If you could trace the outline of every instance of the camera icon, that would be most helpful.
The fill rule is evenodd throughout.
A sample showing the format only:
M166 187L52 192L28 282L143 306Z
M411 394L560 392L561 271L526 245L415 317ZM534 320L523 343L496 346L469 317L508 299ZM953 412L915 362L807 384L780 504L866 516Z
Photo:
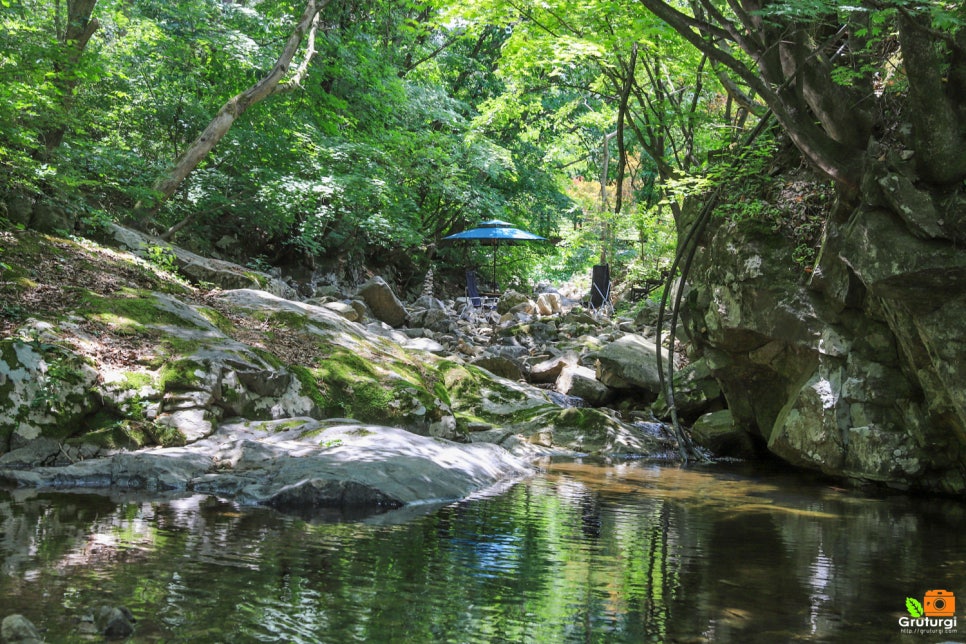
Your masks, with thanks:
M923 604L924 615L928 617L955 617L955 598L954 594L946 590L929 590L925 592Z

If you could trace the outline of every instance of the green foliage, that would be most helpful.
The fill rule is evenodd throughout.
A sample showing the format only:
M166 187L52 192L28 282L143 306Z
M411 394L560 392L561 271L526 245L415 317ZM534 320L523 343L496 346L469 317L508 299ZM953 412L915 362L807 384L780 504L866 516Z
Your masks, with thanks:
M157 245L150 245L145 250L148 261L159 269L166 272L173 273L177 273L177 257L174 252L169 246Z
M518 7L496 0L474 3L377 2L326 6L309 76L297 91L276 95L249 110L156 216L161 229L187 222L174 241L200 251L225 250L220 241L235 238L240 261L257 256L260 271L285 258L342 258L350 267L398 253L428 267L419 249L451 232L490 218L507 219L549 237L564 233L568 244L556 255L541 247L507 249L501 283L516 275L566 276L567 270L582 271L602 250L643 276L667 253L666 237L648 223L670 168L683 171L668 194L693 193L705 179L692 172L705 150L725 147L735 128L722 128L721 91L713 81L695 82L700 56L642 7L556 1ZM152 183L202 131L223 101L258 82L274 62L302 6L274 0L251 5L204 0L97 3L99 29L76 67L71 101L62 104L55 69L62 45L56 39L54 6L26 0L0 14L0 167L7 171L0 193L66 193L77 199L85 226L93 231L126 218L135 204L153 201ZM583 201L570 189L577 179L594 184L600 172L602 139L615 128L617 83L633 43L642 52L625 140L630 159L623 215L604 222L613 205ZM48 154L40 139L51 124L69 124L64 144ZM594 225L574 233L566 220L577 211ZM161 249L151 249L152 261L170 271L174 263ZM599 223L613 231L608 240L594 240ZM617 146L611 141L610 181L615 178ZM750 217L757 205L748 202L739 207ZM485 263L490 255L472 252L474 261ZM443 250L440 257L459 258L459 252Z

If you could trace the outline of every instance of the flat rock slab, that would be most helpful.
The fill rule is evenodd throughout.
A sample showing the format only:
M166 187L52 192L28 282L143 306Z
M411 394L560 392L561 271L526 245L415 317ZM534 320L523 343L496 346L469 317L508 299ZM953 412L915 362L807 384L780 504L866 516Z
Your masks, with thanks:
M320 421L300 418L281 421L243 421L225 423L210 437L187 446L120 453L107 457L85 460L67 466L26 469L0 469L0 484L40 488L107 488L120 490L181 491L218 495L246 505L267 505L284 509L301 510L324 507L394 507L459 499L531 473L530 466L501 447L484 443L465 444L416 435L401 429L357 423L351 420Z

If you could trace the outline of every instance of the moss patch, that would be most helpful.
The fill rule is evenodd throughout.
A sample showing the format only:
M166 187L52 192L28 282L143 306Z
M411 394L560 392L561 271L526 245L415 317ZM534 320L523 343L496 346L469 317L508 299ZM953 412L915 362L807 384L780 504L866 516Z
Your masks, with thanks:
M198 313L225 335L230 337L234 330L234 326L230 319L219 311L209 307L198 307Z
M163 391L196 390L202 382L203 377L196 374L197 370L204 372L204 366L199 362L188 359L180 359L165 364L162 368L159 375L159 386Z
M293 311L277 311L270 314L267 318L269 322L292 329L300 330L305 328L310 323L304 314Z
M317 377L309 368L299 365L291 365L289 368L293 374L297 377L301 385L301 394L310 398L321 415L325 415L331 407L330 401L324 394Z
M87 318L106 324L116 332L138 334L149 333L149 326L163 324L175 326L195 326L182 318L159 307L153 295L128 289L125 289L118 297L107 297L88 292L81 298L80 307Z
M145 430L148 422L125 419L120 419L104 411L100 411L85 422L83 431L69 438L65 442L71 445L91 444L101 448L113 450L122 449L135 449L156 443L153 436Z
M326 389L330 400L340 409L342 415L365 422L385 422L390 403L394 398L392 390L384 385L375 366L356 354L345 351L336 351L329 357L320 361L319 365L312 371Z

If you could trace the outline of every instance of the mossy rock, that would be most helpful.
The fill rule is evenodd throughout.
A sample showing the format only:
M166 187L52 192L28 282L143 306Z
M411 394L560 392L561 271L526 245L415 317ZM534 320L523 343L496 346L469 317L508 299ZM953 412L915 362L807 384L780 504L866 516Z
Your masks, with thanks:
M40 437L62 440L78 429L81 420L100 408L100 401L94 391L98 376L85 357L76 354L68 347L39 340L27 342L20 339L8 339L0 341L0 413L0 449L15 448Z
M120 419L102 410L85 421L84 431L68 438L66 442L71 445L90 444L106 450L136 449L150 445L158 444L151 433L146 430L147 422L127 419Z
M482 426L511 427L525 421L540 410L556 408L541 392L528 386L494 376L485 370L473 365L467 365L443 359L438 366L440 377L437 385L446 396L461 430L468 431L470 427Z
M164 391L188 391L201 388L204 382L205 374L205 366L198 361L186 358L180 358L165 364L160 371L158 383L159 388Z
M572 451L594 454L623 454L646 455L668 452L674 449L672 442L656 438L631 425L624 423L603 409L591 408L556 408L539 410L517 427L518 432L528 436L543 433L550 433L554 446Z
M142 334L153 333L152 328L162 324L178 327L199 327L182 317L164 308L153 293L123 288L118 297L106 297L91 293L84 294L79 307L87 318L101 322L121 334Z

